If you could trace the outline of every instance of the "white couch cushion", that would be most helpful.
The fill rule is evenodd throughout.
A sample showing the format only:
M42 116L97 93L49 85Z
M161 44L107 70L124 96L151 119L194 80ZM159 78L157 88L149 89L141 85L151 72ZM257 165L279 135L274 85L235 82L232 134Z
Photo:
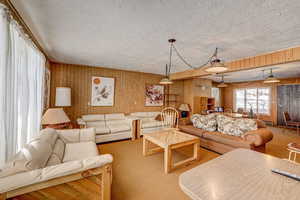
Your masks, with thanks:
M90 141L95 142L95 128L86 128L84 129L80 129L80 142L86 142Z
M19 188L23 186L24 186L38 182L40 182L42 169L35 169L37 170L33 170L21 173L16 174L12 176L8 176L3 178L0 178L0 193L6 192L11 190Z
M125 119L125 117L124 113L114 113L110 114L106 114L105 116L105 119L106 121L111 120L121 120Z
M129 115L134 116L140 118L147 118L148 116L148 112L134 112L136 113L132 113Z
M158 127L162 126L162 123L159 121L153 120L150 120L142 122L142 128L149 128Z
M100 155L99 154L96 143L94 142L82 142L80 143L68 143L66 144L65 153L64 157L63 162L73 161L76 160L80 160L88 157Z
M47 143L51 144L52 148L53 148L55 144L58 137L58 135L55 129L49 128L45 128L47 129L44 129L40 131L40 135L39 138L43 141L47 142Z
M88 115L84 115L83 114L82 119L87 122L90 121L103 121L105 120L104 115L105 114L92 114Z
M161 112L148 112L148 117L153 118L157 117L160 113L161 115Z
M0 179L0 193L2 193L16 189L21 187L26 186L45 181L55 178L64 176L94 168L99 167L112 162L114 160L110 154L106 154L104 155L99 155L94 157L90 157L82 160L78 160L47 167L43 169L39 169L21 173L3 178Z
M64 143L76 143L80 141L80 129L67 129L65 130L57 130L57 132L59 136L59 138L61 138L62 139Z
M86 126L89 127L105 127L106 125L105 121L89 121L91 122L86 122Z
M96 135L100 135L109 134L110 133L110 129L107 127L97 127L95 128L96 134Z
M130 126L126 123L118 123L120 124L116 124L108 125L109 128L111 133L116 133L120 132L129 131L131 130Z

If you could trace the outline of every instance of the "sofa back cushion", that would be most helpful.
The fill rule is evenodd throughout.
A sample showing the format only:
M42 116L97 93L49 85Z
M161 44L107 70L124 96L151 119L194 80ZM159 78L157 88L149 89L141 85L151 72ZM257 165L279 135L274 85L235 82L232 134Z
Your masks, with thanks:
M40 131L39 140L40 138L40 140L50 144L52 148L53 148L55 144L58 137L58 135L55 129L49 128L47 128Z
M111 114L105 114L105 119L106 121L113 120L124 120L125 118L125 117L124 113L113 113Z
M225 134L229 135L238 136L240 137L241 136L245 133L252 130L256 130L257 128L257 124L256 120L244 118L236 118L238 119L233 118L223 115L218 115L217 118L218 131Z
M131 115L139 118L155 118L161 113L159 112L134 112L136 113L131 113Z
M148 112L134 112L136 113L132 113L129 115L134 116L140 118L147 118L148 116Z
M76 143L80 141L80 129L67 129L65 130L57 130L58 135L59 133L59 138L61 138L62 139L64 143Z
M90 121L104 121L105 119L105 118L104 114L92 114L88 115L84 115L83 114L82 119L87 122Z
M80 129L80 139L79 137L80 142L95 142L96 133L95 132L95 128L86 128L84 129Z
M148 112L148 117L150 118L154 118L155 119L159 114L160 116L161 112Z
M105 127L106 125L105 121L88 121L87 123L86 121L86 125L89 129L89 127Z
M197 128L200 128L207 131L216 131L217 129L217 125L216 114L202 115L198 114L194 114L191 118L192 123L193 121L193 126Z

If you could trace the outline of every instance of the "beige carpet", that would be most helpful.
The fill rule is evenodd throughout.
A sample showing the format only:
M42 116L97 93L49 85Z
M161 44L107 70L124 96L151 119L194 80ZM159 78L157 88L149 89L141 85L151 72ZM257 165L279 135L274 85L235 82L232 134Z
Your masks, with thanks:
M131 141L123 141L100 145L99 146L101 153L108 153L112 154L114 158L113 167L113 175L112 200L185 200L189 199L181 190L178 184L178 178L181 173L185 171L219 156L219 154L200 148L200 158L199 162L193 164L183 168L176 170L169 174L164 174L163 163L163 154L161 153L146 157L142 156L142 140ZM266 153L275 156L282 158L287 158L288 154L285 146L290 142L300 142L300 136L297 135L295 131L291 130L269 127L274 133L274 139L267 146ZM191 153L190 148L180 149L179 153L175 153L175 159L182 159L186 155Z

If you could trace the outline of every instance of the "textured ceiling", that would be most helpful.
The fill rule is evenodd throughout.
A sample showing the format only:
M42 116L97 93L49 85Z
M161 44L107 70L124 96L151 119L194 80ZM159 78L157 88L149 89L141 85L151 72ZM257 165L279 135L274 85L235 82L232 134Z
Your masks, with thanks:
M296 46L300 46L300 0L132 0L128 1L122 0L90 0L86 1L78 0L11 0L33 32L37 37L52 60L59 62L100 66L162 74L166 63L168 63L168 52L169 48L167 40L173 37L177 39L176 46L190 63L196 66L202 65L213 52L217 45L220 49L219 56L227 61ZM171 71L176 72L189 69L174 56L174 66Z
M242 71L227 73L224 74L224 81L228 83L237 82L251 81L260 80L264 80L270 73L270 71L271 67L273 71L273 75L277 78L285 78L300 77L300 62L295 62L291 63L278 65L276 65L269 67L259 68L250 70ZM220 82L221 80L221 75L219 74L215 74L217 75L212 75L203 77L201 78L205 78L210 79L216 82Z

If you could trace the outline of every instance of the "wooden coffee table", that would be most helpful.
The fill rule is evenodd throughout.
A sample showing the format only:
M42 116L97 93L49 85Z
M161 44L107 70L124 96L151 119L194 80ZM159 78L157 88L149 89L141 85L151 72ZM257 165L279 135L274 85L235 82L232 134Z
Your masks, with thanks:
M199 160L199 152L198 154L199 149L200 141L198 137L181 132L175 129L169 129L146 134L144 135L143 140L143 156L151 155L158 152L164 152L164 163L165 173L169 173L171 170L187 164L195 160ZM193 144L193 155L192 157L176 163L173 163L172 156L172 150L180 148L181 147L188 146ZM152 143L159 147L151 148L150 146L151 142Z

